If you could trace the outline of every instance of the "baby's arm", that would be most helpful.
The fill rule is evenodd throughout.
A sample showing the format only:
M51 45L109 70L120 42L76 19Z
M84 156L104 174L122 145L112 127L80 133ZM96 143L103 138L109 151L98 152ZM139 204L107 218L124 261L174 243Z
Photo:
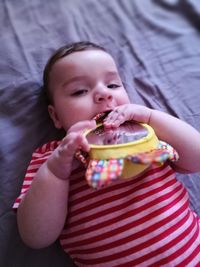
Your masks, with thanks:
M89 151L89 146L85 137L81 134L80 130L86 128L94 128L96 125L94 121L83 121L71 127L68 133L61 143L48 159L39 169L35 176L30 188L19 206L17 214L18 225L20 234L25 243L31 247L36 248L41 248L49 245L57 239L63 228L66 219L68 206L68 202L69 180L72 168L72 164L75 151L79 148L85 151Z
M180 159L173 165L174 169L180 172L196 172L200 171L200 133L190 125L170 115L160 111L156 110L150 109L144 106L132 104L127 104L115 108L107 117L104 122L105 127L117 127L125 121L129 120L133 120L149 124L154 130L159 139L168 143L174 147L177 151L179 153Z

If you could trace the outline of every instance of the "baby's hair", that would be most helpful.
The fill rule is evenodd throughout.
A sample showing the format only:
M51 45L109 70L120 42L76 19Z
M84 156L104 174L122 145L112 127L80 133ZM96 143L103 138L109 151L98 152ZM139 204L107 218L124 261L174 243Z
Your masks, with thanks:
M66 45L61 47L57 50L55 52L50 58L47 63L44 69L43 76L43 86L45 93L47 97L48 102L51 103L53 102L52 95L49 89L49 79L51 70L54 64L60 59L72 53L77 52L88 50L92 50L94 49L101 50L105 52L107 52L106 49L101 46L91 42L85 41L81 41L83 42L77 42L69 44Z

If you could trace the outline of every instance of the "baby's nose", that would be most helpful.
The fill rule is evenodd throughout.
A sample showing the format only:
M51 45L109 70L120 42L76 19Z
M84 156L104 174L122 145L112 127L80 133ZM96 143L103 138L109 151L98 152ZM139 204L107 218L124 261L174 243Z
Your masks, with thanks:
M102 89L104 90L99 90L99 91L95 93L95 102L100 103L106 101L110 101L114 98L113 97L110 91L111 90L106 89Z

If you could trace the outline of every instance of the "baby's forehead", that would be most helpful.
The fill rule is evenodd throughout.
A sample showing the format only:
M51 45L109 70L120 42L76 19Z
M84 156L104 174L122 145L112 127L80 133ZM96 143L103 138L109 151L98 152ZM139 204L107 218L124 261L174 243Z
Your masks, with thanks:
M118 70L115 62L112 56L108 53L101 50L90 50L74 52L57 60L52 68L51 73L51 77L60 77L62 73L66 73L66 75L72 74L75 73L84 72L82 73L89 71L90 73L94 73L96 71L108 72L117 73L118 75Z
M94 49L89 49L91 50L78 51L74 52L63 57L57 60L54 65L60 65L62 66L67 64L68 65L76 65L80 66L84 65L87 66L87 64L92 63L96 64L97 63L105 62L111 64L116 65L114 59L109 53L102 50Z

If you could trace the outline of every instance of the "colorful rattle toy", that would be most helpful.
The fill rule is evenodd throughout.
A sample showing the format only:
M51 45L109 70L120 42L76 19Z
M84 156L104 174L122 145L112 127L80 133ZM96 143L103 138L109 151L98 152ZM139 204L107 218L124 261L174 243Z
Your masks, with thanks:
M168 144L162 141L159 141L152 127L146 124L138 123L131 121L125 122L116 129L109 130L105 129L102 123L103 119L108 115L104 113L102 114L98 114L95 118L97 122L97 127L93 130L86 130L84 133L90 145L90 150L88 154L81 151L76 152L76 156L87 168L85 176L89 185L97 189L109 184L118 179L128 178L136 176L148 168L151 164L155 163L161 166L165 161L169 160L173 162L178 160L178 153Z

